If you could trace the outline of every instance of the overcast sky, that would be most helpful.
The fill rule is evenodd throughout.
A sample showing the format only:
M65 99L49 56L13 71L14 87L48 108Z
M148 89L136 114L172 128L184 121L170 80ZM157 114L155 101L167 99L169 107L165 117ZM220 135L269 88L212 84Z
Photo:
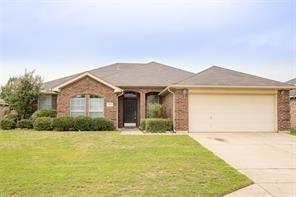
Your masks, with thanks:
M296 3L292 0L286 0L196 1L166 1L162 0L154 1L133 1L57 0L0 0L0 85L4 85L9 76L17 75L24 72L25 68L30 70L34 69L43 76L45 81L94 68L117 62L146 62L155 61L194 72L198 72L210 66L215 65L237 70L281 81L286 81L296 76Z

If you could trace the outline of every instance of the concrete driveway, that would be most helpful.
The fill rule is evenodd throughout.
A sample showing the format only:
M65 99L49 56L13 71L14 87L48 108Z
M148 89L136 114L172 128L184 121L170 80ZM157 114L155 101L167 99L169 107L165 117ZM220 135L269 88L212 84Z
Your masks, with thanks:
M189 135L211 151L254 181L255 185L250 186L237 191L227 196L284 196L282 197L296 196L296 137L285 133L190 133Z

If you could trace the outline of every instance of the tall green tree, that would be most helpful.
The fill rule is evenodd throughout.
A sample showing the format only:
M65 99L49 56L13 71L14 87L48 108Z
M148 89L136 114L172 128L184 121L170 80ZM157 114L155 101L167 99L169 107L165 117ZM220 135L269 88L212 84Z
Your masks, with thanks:
M37 102L42 89L42 79L40 75L35 74L35 71L25 71L25 74L15 77L10 77L6 85L1 87L1 93L0 95L3 100L9 105L11 109L12 109L18 112L19 118L28 118L32 115L33 111L33 104Z

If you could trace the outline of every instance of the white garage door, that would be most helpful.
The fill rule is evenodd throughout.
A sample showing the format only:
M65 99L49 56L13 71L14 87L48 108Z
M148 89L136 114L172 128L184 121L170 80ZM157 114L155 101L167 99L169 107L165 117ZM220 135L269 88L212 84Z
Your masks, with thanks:
M189 95L189 131L192 132L275 132L276 113L275 104L276 100L275 95L237 95L215 94L199 94L195 95Z

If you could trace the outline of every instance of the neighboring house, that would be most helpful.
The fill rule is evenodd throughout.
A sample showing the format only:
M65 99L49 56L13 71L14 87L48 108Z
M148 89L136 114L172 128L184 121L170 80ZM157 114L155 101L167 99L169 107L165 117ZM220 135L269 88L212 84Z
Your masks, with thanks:
M291 128L296 128L296 91L295 89L290 91L290 107L291 123ZM293 79L287 82L288 83L295 85L296 85L296 78Z
M71 116L86 115L94 117L106 117L112 120L118 128L139 126L140 120L146 117L148 103L162 103L165 107L166 115L173 120L175 131L206 132L221 132L225 131L238 132L272 132L290 129L289 89L295 88L291 85L227 69L214 66L196 74L154 62L144 64L136 63L118 63L51 81L44 83L45 92L39 99L39 108L51 108L56 109L59 116Z
M0 118L2 118L7 114L9 110L9 106L7 105L3 99L0 99Z

